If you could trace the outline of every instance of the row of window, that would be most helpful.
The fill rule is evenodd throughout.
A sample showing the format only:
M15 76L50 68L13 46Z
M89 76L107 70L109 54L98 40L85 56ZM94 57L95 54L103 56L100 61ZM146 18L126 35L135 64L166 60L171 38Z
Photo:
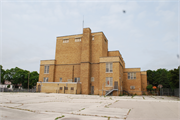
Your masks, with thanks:
M113 85L113 78L111 77L106 77L106 87L112 87ZM43 82L48 82L48 77L44 77ZM75 78L75 82L80 82L80 78ZM130 86L130 89L135 89L135 86ZM73 82L72 81L72 79L68 79L68 82ZM94 77L91 77L91 81L94 81ZM60 82L62 82L62 78L60 78ZM62 90L61 86L60 89L61 90ZM65 90L69 90L67 89L69 88L65 89ZM69 80L70 80L71 81L69 81ZM73 89L74 91L74 88ZM72 89L71 88L71 90L72 90Z
M68 87L64 87L64 90L68 90ZM63 87L60 87L59 90L63 90ZM74 87L71 87L71 90L74 90Z
M113 63L106 63L106 72L111 72L112 74L113 70ZM45 66L44 67L44 73L47 73L45 74L49 73L49 66L47 65Z
M75 38L75 42L81 42L81 37L79 38ZM63 43L68 43L69 41L69 39L63 39ZM92 36L92 40L94 40L94 36Z

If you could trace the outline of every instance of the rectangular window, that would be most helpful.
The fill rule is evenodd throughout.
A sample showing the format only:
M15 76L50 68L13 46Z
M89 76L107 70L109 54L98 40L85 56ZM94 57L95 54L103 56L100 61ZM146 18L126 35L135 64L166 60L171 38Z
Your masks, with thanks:
M62 87L60 87L60 90L62 90Z
M136 73L135 72L132 72L128 73L128 79L136 79Z
M80 82L80 78L74 78L74 82Z
M106 72L113 72L113 63L106 63Z
M113 85L113 78L111 77L106 77L106 87L112 87Z
M135 89L135 86L130 86L130 89Z
M91 82L95 81L94 80L94 77L91 77Z
M60 82L62 82L62 78L60 78Z
M69 39L63 39L63 43L68 43L69 41Z
M94 36L92 36L92 40L94 40Z
M74 87L71 87L71 90L74 90Z
M49 65L45 65L44 68L44 73L47 73L45 74L49 73Z
M68 90L68 87L65 87L65 90Z
M75 38L75 42L80 42L81 40L81 38Z
M43 80L43 82L48 82L48 77L44 77Z
M68 79L68 82L72 82L72 79Z

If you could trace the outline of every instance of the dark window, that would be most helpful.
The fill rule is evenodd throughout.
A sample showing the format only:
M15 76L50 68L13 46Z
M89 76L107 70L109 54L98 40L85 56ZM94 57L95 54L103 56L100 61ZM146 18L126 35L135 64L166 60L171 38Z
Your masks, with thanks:
M62 87L60 87L60 90L62 90Z
M74 90L74 87L71 87L71 90Z
M65 90L68 90L68 87L65 87Z

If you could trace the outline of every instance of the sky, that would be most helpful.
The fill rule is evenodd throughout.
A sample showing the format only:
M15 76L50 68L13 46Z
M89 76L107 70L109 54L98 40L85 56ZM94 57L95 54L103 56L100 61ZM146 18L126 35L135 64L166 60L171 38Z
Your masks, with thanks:
M180 53L180 39L179 35L180 33L179 29L180 23L180 1L176 0L132 0L85 0L81 1L75 0L25 0L0 0L0 9L1 17L0 24L1 22L0 31L0 64L3 65L3 69L10 69L16 67L31 71L35 71L39 72L40 66L40 60L44 60L55 59L56 37L61 36L78 34L82 34L83 28L83 18L84 20L84 28L89 27L92 32L97 32L102 31L108 40L108 51L119 50L125 62L126 68L135 68L140 67L142 71L150 70L156 70L160 68L164 68L168 70L173 69L178 67L180 59L176 56ZM123 10L127 11L123 14Z

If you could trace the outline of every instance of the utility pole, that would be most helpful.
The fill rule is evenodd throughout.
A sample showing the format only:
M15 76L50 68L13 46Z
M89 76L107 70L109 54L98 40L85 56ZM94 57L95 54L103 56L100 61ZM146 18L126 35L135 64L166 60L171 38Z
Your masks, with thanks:
M29 77L30 73L28 73L28 93L29 91Z

